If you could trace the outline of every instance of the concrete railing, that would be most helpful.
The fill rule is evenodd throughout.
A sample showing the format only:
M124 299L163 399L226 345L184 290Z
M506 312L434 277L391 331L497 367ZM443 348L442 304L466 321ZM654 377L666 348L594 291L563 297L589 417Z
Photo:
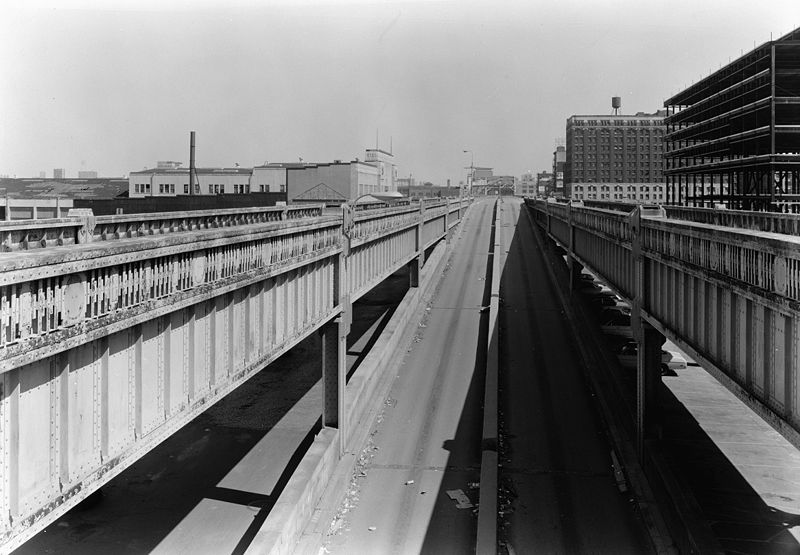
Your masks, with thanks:
M796 214L769 212L760 212L711 208L663 205L668 218L699 223L704 223L718 226L792 235L800 235L800 214ZM597 208L627 213L631 212L638 204L634 203L602 201L583 201L586 207Z
M322 216L323 205L300 206L267 207L139 214L104 216L93 217L90 212L85 215L63 218L8 221L0 222L0 249L4 252L99 241L106 241L192 231L196 231Z

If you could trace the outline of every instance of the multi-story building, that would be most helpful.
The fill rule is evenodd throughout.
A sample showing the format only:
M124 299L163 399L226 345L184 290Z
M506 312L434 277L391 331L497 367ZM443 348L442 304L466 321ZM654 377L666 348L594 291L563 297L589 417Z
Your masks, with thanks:
M286 193L289 201L302 202L309 201L339 203L355 199L366 194L386 196L400 196L397 190L396 168L392 154L378 149L366 149L367 161L344 162L337 160L332 163L269 163L251 168L197 168L194 195L205 195L264 193ZM159 161L156 168L129 172L129 197L134 198L158 196L177 196L189 194L189 169L182 167L180 162Z
M349 201L353 201L364 195L381 195L385 192L380 190L379 169L376 165L361 161L343 162L338 160L331 163L309 164L302 167L293 167L287 168L287 197L289 202L310 202L332 204L339 204Z
M129 173L129 197L138 198L156 196L166 196L189 195L189 168L154 168ZM196 168L197 181L194 185L195 189L194 194L201 195L234 194L251 193L251 184L252 168Z
M366 149L366 162L375 166L378 168L378 191L384 194L397 192L397 168L395 163L393 153L377 149Z
M398 191L407 190L417 185L416 181L412 175L406 178L399 178L396 180L397 186Z
M53 178L56 179L61 179L65 178L65 170L62 168L55 168L53 171Z
M738 209L800 212L800 64L800 27L776 40L764 43L667 100L665 171L668 203L712 207L719 204Z
M97 171L91 170L80 170L78 173L78 178L81 179L95 179L99 176L98 175Z
M528 171L521 176L515 183L515 195L526 197L535 197L537 194L536 179L532 172Z
M538 172L536 176L536 190L538 196L550 196L553 192L553 173L545 171L543 172Z
M632 115L574 115L567 119L567 135L565 176L565 187L570 190L572 200L600 200L628 202L663 202L665 195L665 186L663 174L664 126L665 110L653 114L639 113Z
M552 177L553 183L553 192L555 196L562 197L569 197L569 191L565 184L564 178L566 162L566 151L564 145L559 145L553 153Z

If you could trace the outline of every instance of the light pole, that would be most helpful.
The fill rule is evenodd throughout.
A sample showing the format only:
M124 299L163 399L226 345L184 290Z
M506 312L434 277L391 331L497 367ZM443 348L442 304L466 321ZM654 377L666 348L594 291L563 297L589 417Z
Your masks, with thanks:
M471 195L471 190L474 179L474 154L472 150L463 150L463 153L470 153L471 157L470 172L468 175L467 184L467 190Z

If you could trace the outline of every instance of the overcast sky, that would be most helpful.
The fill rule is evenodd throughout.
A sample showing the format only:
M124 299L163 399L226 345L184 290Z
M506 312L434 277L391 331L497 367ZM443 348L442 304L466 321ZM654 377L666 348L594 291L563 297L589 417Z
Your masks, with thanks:
M81 169L98 171L101 176L118 176L155 165L156 160L188 161L189 131L197 131L197 161L200 166L258 165L267 162L364 158L364 148L393 148L400 174L441 183L463 179L473 151L475 165L494 167L496 175L548 169L556 142L565 136L565 119L573 114L611 113L610 96L622 96L623 113L658 110L668 97L741 54L800 25L800 0L739 1L735 0L619 0L383 2L211 0L207 1L9 1L0 5L0 174L24 177L63 167L71 178Z

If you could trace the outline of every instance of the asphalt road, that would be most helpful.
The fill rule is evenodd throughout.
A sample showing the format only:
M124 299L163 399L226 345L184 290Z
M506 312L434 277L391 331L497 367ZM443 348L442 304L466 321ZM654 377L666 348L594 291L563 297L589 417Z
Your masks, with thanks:
M501 538L515 553L651 553L648 537L631 499L617 489L612 471L610 450L592 394L585 383L575 341L581 340L571 336L555 290L546 273L543 256L536 246L530 221L521 213L520 199L506 198L499 206L502 218L499 230L506 253L501 253L502 272L500 321L501 353L500 373L501 449Z
M354 554L468 553L474 550L477 518L473 507L460 507L446 492L459 489L474 505L478 499L477 483L480 476L480 453L487 316L480 308L487 304L486 282L494 199L483 199L473 205L453 248L449 265L415 340L398 370L382 412L377 417L368 444L364 447L356 473L356 485L342 502L339 519L324 546L329 553Z

